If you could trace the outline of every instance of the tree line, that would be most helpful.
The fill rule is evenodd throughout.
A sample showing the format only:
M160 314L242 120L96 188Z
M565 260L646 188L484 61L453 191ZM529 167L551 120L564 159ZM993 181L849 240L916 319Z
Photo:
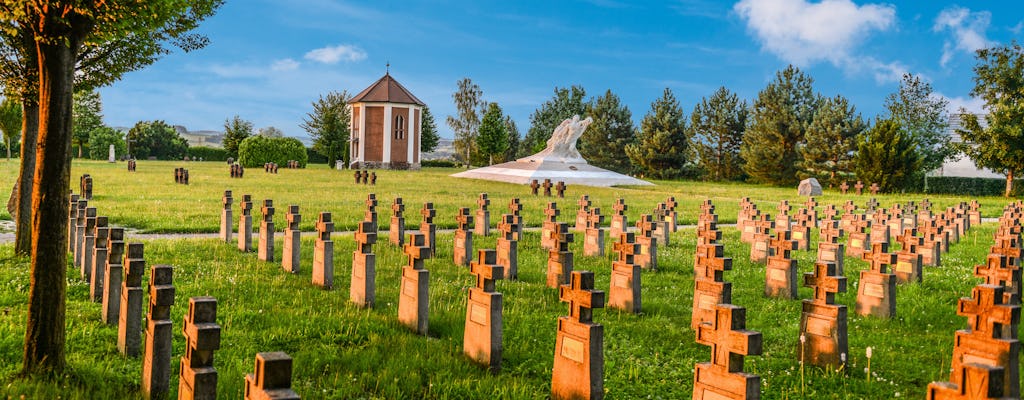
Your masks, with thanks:
M578 142L579 152L593 165L626 174L655 179L699 179L713 181L743 181L788 187L805 178L815 178L824 186L835 187L846 181L860 180L879 184L883 191L893 192L920 189L926 174L964 153L977 164L1007 176L1007 197L1012 191L1013 178L1024 165L1024 97L1019 89L1024 83L1024 52L1017 43L978 51L972 95L986 100L985 124L964 109L958 111L963 126L956 131L964 140L954 144L949 133L948 101L935 92L930 84L916 75L904 74L898 89L884 99L884 113L868 120L842 95L827 97L814 90L812 77L791 64L782 70L749 103L724 86L698 101L687 117L671 89L666 88L636 126L629 108L610 90L589 99L583 86L556 87L552 96L530 115L530 127L521 139L514 123L496 103L483 100L483 90L468 78L460 79L452 96L456 112L445 120L455 135L456 158L467 167L509 161L541 151L558 123L576 114L594 121Z

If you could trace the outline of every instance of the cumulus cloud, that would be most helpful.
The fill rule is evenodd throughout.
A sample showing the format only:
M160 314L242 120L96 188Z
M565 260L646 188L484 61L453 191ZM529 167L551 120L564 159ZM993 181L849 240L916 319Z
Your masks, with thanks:
M271 70L276 72L289 71L294 70L298 68L300 64L296 61L290 58L283 59L277 60L271 64Z
M984 113L985 103L983 99L972 97L963 97L959 96L955 97L950 97L937 93L936 95L944 97L948 102L947 111L951 114L958 114L962 108L971 113Z
M305 59L327 64L334 64L342 61L347 62L354 62L366 59L367 55L365 51L356 46L350 45L338 45L334 46L329 46L312 50L303 55Z
M952 6L943 10L936 18L933 30L937 32L948 31L953 37L945 42L940 64L945 67L958 50L970 54L979 49L989 47L991 42L987 39L985 32L990 25L991 13L987 11L972 12L966 8L958 6Z

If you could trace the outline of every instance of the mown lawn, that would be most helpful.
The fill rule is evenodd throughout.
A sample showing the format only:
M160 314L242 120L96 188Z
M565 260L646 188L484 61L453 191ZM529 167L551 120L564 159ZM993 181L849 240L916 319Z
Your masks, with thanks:
M549 391L556 319L568 309L543 282L547 254L539 248L539 232L529 230L520 244L520 281L498 281L497 289L505 295L503 370L495 376L469 362L461 353L467 287L474 281L466 269L452 264L452 234L439 234L438 256L425 264L430 271L430 336L419 337L397 323L398 282L405 257L382 236L377 245L377 306L370 311L347 304L353 242L350 234L335 235L336 290L325 291L310 285L312 238L303 239L301 273L294 275L212 238L146 241L146 264L173 264L177 297L172 313L175 329L171 382L172 398L176 396L178 362L185 349L180 329L190 296L215 296L218 300L218 321L222 326L222 347L216 354L220 398L241 398L244 374L252 371L255 352L283 350L295 358L293 388L305 398L544 398ZM863 261L846 259L849 292L837 296L837 302L849 307L850 368L846 371L802 370L796 359L800 301L767 299L763 295L765 268L748 261L749 249L734 227L723 227L726 255L734 258L734 268L724 276L733 283L733 303L747 308L747 328L764 333L764 354L747 358L746 371L762 375L763 398L921 398L929 381L947 379L954 331L965 327L965 319L956 315L955 303L980 281L971 275L972 266L984 262L994 225L987 224L974 228L944 256L941 268L926 267L924 284L898 287L897 318L890 320L856 316L853 311L859 271L867 267ZM96 207L114 223L151 231L216 232L220 198L223 189L254 193L254 200L272 196L278 206L278 227L284 227L284 205L295 201L304 211L304 230L311 230L313 210L332 210L343 229L362 217L362 201L371 189L382 199L381 217L391 196L401 195L409 205L432 199L439 206L438 223L453 227L456 206L474 206L477 192L491 193L495 221L512 195L524 198L527 224L539 225L543 199L530 196L527 187L445 178L452 171L382 172L377 187L352 186L349 172L310 169L270 175L251 169L241 181L228 179L226 164L191 163L192 185L174 185L171 172L178 163L140 162L138 174L127 174L123 164L75 163L74 177L87 170L96 178ZM597 309L593 320L605 326L605 387L608 398L689 398L695 363L709 360L709 347L696 344L689 323L693 289L694 230L681 229L668 247L659 249L660 271L643 272L643 315L632 315L613 310ZM0 246L0 398L138 398L141 360L121 358L116 349L116 328L101 324L99 305L86 300L87 286L70 267L67 312L69 374L53 380L18 379L29 283L26 259L13 257L10 245ZM560 221L572 221L575 198L586 191L604 211L621 195L629 202L631 220L671 194L680 200L684 224L694 220L700 201L712 197L722 220L734 222L740 196L750 196L773 215L776 201L803 202L793 190L741 185L660 182L655 188L629 189L571 188ZM582 234L573 246L577 268L596 272L598 289L608 289L611 257L582 257ZM814 252L797 251L801 273L812 271ZM984 215L995 216L1005 200L983 199ZM931 196L935 209L966 199ZM922 196L878 196L883 206ZM474 240L477 248L494 248L495 234ZM866 374L865 348L874 347L870 379ZM831 193L818 199L824 204L846 199ZM800 288L800 297L810 298L811 289ZM410 226L418 222L414 212L409 214Z

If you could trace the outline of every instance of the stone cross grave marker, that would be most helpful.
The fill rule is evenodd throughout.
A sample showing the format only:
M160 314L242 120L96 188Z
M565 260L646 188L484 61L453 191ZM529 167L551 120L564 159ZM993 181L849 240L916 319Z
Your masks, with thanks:
M864 214L856 214L849 224L849 229L843 228L848 234L848 239L846 251L846 255L853 257L861 257L865 251L870 250L870 237L871 221L867 219Z
M222 207L219 236L220 240L229 243L231 242L233 230L233 222L232 205L233 199L231 190L226 190L222 198Z
M472 260L473 236L471 229L474 222L474 218L470 213L469 208L461 207L456 216L457 227L454 233L454 243L453 258L455 265L462 266L469 266Z
M428 335L428 319L429 273L424 266L424 260L430 258L431 253L424 234L420 232L409 232L409 240L403 249L409 260L408 264L402 268L402 275L399 300L399 321L415 332L421 335Z
M95 207L88 207L86 210L85 224L83 232L83 242L81 250L78 256L78 262L80 269L81 278L87 282L91 282L92 273L91 269L92 265L92 259L95 248L96 234L95 230L96 226L97 212Z
M569 247L574 238L573 233L569 232L568 224L563 222L558 222L551 234L556 244L555 248L549 251L549 255L547 264L546 283L549 288L557 288L563 284L568 283L573 267L573 254Z
M243 252L248 252L252 251L252 217L251 212L252 206L251 195L244 194L240 206L242 214L239 219L238 238L238 249Z
M216 400L217 372L213 365L214 359L214 351L220 348L220 325L216 323L216 299L212 297L190 297L188 311L184 319L184 324L182 329L186 344L184 354L181 358L179 372L179 399L200 400Z
M835 304L835 294L845 292L848 278L839 275L835 264L830 262L816 262L813 273L804 273L804 286L814 289L814 298L803 300L800 328L800 334L806 339L798 343L799 361L824 368L841 369L846 368L846 359L849 354L846 306Z
M301 220L301 216L298 205L289 205L286 217L287 227L284 233L282 257L282 269L292 274L299 273L301 261L300 255L301 239L300 240L301 232L299 226Z
M369 193L364 203L366 207L364 215L364 221L371 222L372 226L371 226L374 231L378 230L378 221L376 209L378 202L374 193Z
M576 213L574 230L580 232L585 232L587 225L587 218L590 213L590 209L592 202L587 195L582 195L576 203L579 207Z
M103 285L105 270L105 264L107 259L108 219L106 216L97 216L93 234L95 245L91 259L91 265L87 265L91 279L89 282L89 298L94 302L102 302L103 290Z
M314 243L312 274L312 284L325 289L332 289L334 276L333 249L333 243L331 236L334 226L330 212L320 212L316 224L317 236Z
M353 236L356 243L356 248L353 252L352 268L350 286L350 301L360 307L373 307L375 303L375 262L376 258L373 252L373 246L376 242L378 231L372 230L373 226L369 221L362 221L357 224L357 229Z
M557 203L553 202L548 202L544 211L545 218L542 223L541 238L541 249L550 250L557 248L557 243L554 236L551 235L557 228L557 218L560 214L560 211L557 207Z
M678 226L678 212L676 209L679 205L674 196L669 196L663 204L665 204L665 213L663 219L665 221L668 223L668 227L670 232L677 232Z
M870 233L870 244L879 243L885 243L888 245L892 245L888 224L890 218L885 209L878 209L871 218Z
M538 194L538 190L540 187L540 183L539 185L538 180L534 179L533 181L532 179L530 186L532 195L537 196Z
M420 212L422 218L420 226L420 231L425 237L426 242L430 250L430 255L433 256L436 252L436 225L432 222L436 215L436 210L435 210L432 202L425 202Z
M559 181L555 186L556 193L558 198L564 198L565 196L565 192L567 189L567 185L563 182L565 181Z
M405 220L404 216L405 206L401 197L395 197L391 206L391 214L389 230L389 242L394 245L400 247L404 246L404 240Z
M839 187L841 191L842 194L845 195L850 187L846 181L843 181Z
M141 284L145 266L142 243L129 243L124 255L123 268L124 274L120 296L120 308L118 328L118 339L117 346L120 353L130 357L138 357L141 345L143 292Z
M523 218L520 214L523 208L519 198L512 198L509 203L508 208L509 212L513 217L515 221L516 226L515 239L519 240L523 237L523 233L524 225Z
M711 347L711 362L699 363L695 365L693 399L758 399L760 395L760 376L742 372L744 356L759 355L762 349L762 337L760 332L745 330L745 308L729 304L717 304L715 308L715 318L713 323L702 323L698 328L696 334L696 342Z
M67 251L74 254L74 248L76 241L75 237L76 233L77 220L79 196L80 195L72 193L70 194L69 215L68 229L67 233L68 241L68 246Z
M695 284L691 320L691 329L696 330L701 323L714 323L716 305L731 303L731 282L724 281L724 271L732 270L732 259L724 257L724 246L720 244L697 244L695 260Z
M594 273L589 271L573 271L567 284L559 286L559 297L561 301L569 303L569 316L558 317L558 325L552 377L551 399L603 399L603 371L604 367L603 348L603 325L593 323L593 308L604 308L605 292L594 290Z
M274 226L273 217L275 210L271 199L265 199L261 208L262 220L261 218L258 246L258 259L270 262L274 262Z
M1009 265L1007 256L1000 254L992 254L990 253L987 258L986 263L974 266L974 275L983 279L984 284L1000 286L1004 288L1004 295L1003 304L1020 304L1021 269L1015 266ZM1007 325L1004 325L1001 337L1008 338L1018 337L1016 331Z
M969 221L970 225L981 225L981 220L980 205L977 200L971 200L967 214Z
M628 232L628 219L625 213L628 209L623 198L618 198L613 206L613 213L610 222L609 235L613 238L619 238L622 233Z
M664 203L659 203L652 212L654 227L652 233L652 237L661 245L667 248L669 245L671 233L670 222L666 220L668 213L667 205Z
M72 255L73 265L76 267L80 267L80 261L79 256L82 252L84 247L84 242L86 223L88 216L89 209L87 200L80 199L78 203L78 212L76 213L75 230L75 242L73 248ZM95 217L95 210L93 207L92 216Z
M713 214L702 214L699 216L696 230L697 244L711 244L718 243L722 238L722 233L718 228L717 224L718 220L717 215Z
M862 195L862 191L864 187L864 183L863 185L862 181L858 180L854 186L856 193L858 196Z
M643 213L635 224L637 228L636 237L636 243L640 246L639 253L633 257L635 261L642 269L657 270L657 242L653 237L654 224L652 215Z
M604 256L605 244L605 240L604 231L601 225L604 220L604 216L600 214L600 209L595 207L591 209L587 217L586 222L584 249L584 256Z
M543 189L544 189L543 193L545 197L551 197L551 189L553 185L552 184L550 180L551 179L545 179L542 185Z
M506 280L518 280L518 241L515 234L517 228L514 215L509 214L503 214L498 224L498 230L501 235L497 238L496 249L497 264L502 266Z
M776 232L776 236L769 241L770 254L767 261L764 296L791 299L797 298L797 261L791 257L791 251L796 248L796 241L791 239L791 232L781 230Z
M880 188L878 184L876 183L872 183L869 189L870 189L870 193L873 195L876 195L880 190Z
M775 225L776 229L790 230L791 220L789 213L792 209L787 200L782 200L776 208L778 212L777 212L776 216Z
M617 309L636 314L640 313L642 305L641 298L641 267L634 262L634 257L639 251L639 246L636 242L635 232L620 233L619 241L613 244L614 250L617 254L617 260L612 263L610 283L608 294L608 307Z
M796 250L810 250L810 233L812 228L817 226L816 216L816 212L806 208L799 209L795 218L796 222L790 229L792 238L797 244Z
M942 242L942 238L945 235L941 233L941 228L937 226L937 222L933 219L928 218L919 222L918 230L923 236L923 240L919 247L922 258L922 264L930 266L941 266Z
M135 159L131 159L127 160L127 170L130 172L135 172L137 169L137 163Z
M828 220L833 220L839 215L838 210L834 204L830 204L823 208L822 214L822 218L827 221Z
M87 200L92 200L93 183L93 179L90 174L83 174L80 178L80 189L81 197Z
M108 228L107 251L107 258L104 264L104 271L101 288L102 294L101 317L103 322L109 325L117 325L120 314L120 304L123 269L122 263L125 251L124 229L119 227Z
M896 253L896 263L893 269L898 283L918 283L922 282L923 275L922 264L922 256L918 253L918 249L922 242L921 238L916 235L916 229L912 228L905 228L901 235L897 236L897 240L901 246L901 250Z
M775 223L768 214L759 214L754 222L755 232L752 236L752 243L750 255L750 261L757 263L766 263L769 255L769 247L771 236L770 232L775 227Z
M175 300L175 289L173 285L173 267L169 265L152 265L150 274L148 311L146 316L147 324L145 346L143 360L142 383L141 387L145 397L150 398L165 398L169 390L169 384L171 365L172 342L173 336L170 310Z
M493 373L500 371L502 350L502 294L495 291L495 281L504 278L504 272L502 266L497 263L496 251L488 249L478 250L478 260L471 263L470 272L475 277L476 285L468 289L464 336L464 353L474 361L486 367Z
M817 262L822 263L826 263L830 262L835 264L836 274L842 276L844 273L844 265L845 245L839 242L839 238L842 236L843 232L839 227L839 221L827 219L822 222L819 232L819 239L817 251Z
M856 310L859 315L871 315L883 318L890 318L895 316L896 306L895 289L896 279L894 274L887 272L896 261L896 255L888 252L888 246L883 243L874 243L871 251L865 251L861 257L871 265L869 269L861 271L856 304Z
M872 197L867 201L865 210L865 214L871 214L875 212L879 205L879 204L876 198Z
M478 209L476 210L474 222L475 222L474 229L474 234L481 236L489 236L490 228L490 213L487 207L491 204L487 194L488 193L481 193L477 200Z
M297 400L301 397L291 389L292 369L292 358L283 352L262 352L256 354L255 369L253 374L246 374L245 379L244 400Z

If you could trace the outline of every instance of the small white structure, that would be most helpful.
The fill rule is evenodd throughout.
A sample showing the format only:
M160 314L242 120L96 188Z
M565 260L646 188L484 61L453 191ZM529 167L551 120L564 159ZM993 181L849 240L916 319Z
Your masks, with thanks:
M420 169L420 133L422 109L426 105L387 73L383 77L351 99L348 105L351 112L350 141L350 168Z
M110 163L114 163L116 162L115 153L115 148L114 144L110 144L109 146L108 157L108 162Z

